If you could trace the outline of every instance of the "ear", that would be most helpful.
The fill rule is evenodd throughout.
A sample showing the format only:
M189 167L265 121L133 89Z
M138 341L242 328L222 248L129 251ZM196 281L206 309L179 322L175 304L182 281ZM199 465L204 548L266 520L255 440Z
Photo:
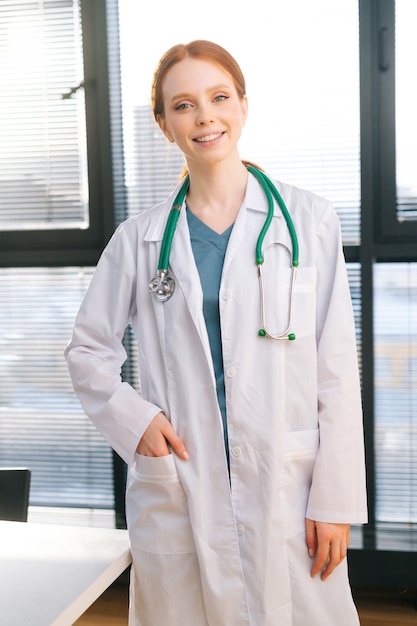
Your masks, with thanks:
M174 139L172 135L167 126L165 118L158 114L156 120L161 130L165 136L171 143L175 143Z

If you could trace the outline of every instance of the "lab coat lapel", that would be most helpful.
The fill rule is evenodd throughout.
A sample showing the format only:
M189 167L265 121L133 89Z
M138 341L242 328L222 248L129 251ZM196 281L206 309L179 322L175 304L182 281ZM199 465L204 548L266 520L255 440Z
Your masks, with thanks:
M201 285L192 250L186 214L185 202L181 209L173 239L169 260L169 271L176 281L176 289L182 290L186 304L196 325L202 312L203 298ZM159 243L158 256L169 214L174 200L180 188L180 183L171 193L165 202L157 208L144 238L145 241Z
M268 203L264 192L259 183L252 174L249 174L245 197L241 208L238 215L231 235L226 254L223 270L223 276L227 272L232 261L245 239L253 228L258 228L259 232L266 218L268 211ZM264 239L264 248L272 243L281 243L291 249L291 241L285 221L280 210L275 204L275 210L274 217ZM261 219L253 219L255 215L261 215ZM255 264L255 247L253 250L253 261Z
M172 303L180 297L188 309L199 334L205 352L211 368L214 374L208 337L203 314L203 296L201 284L192 249L186 215L185 203L182 207L173 239L169 263L169 272L175 281L175 290ZM144 237L144 241L153 242L158 245L154 264L156 264L168 217L173 202L179 190L180 184L173 190L165 202L155 209L154 216ZM170 301L166 304L170 307Z
M186 303L195 322L202 311L203 299L202 288L191 245L185 206L181 210L181 211L172 245L170 261L170 265L178 283L178 287L182 290Z
M203 294L200 279L191 244L185 206L183 206L179 217L171 251L170 264L171 270L175 278L177 284L176 288L182 291L185 303L188 308L193 321L197 329L214 377L214 373L208 336L203 313Z

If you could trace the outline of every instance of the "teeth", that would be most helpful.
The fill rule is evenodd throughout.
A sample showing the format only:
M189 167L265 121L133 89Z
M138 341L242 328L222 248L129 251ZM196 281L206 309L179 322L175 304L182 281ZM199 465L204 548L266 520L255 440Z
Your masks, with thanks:
M214 134L213 134L202 137L196 139L197 142L206 142L211 141L220 137L222 133L216 133Z

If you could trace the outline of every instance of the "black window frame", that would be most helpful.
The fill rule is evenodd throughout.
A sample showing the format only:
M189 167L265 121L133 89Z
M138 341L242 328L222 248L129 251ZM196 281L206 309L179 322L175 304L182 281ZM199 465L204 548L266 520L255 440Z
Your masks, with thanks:
M54 229L14 230L0 231L0 266L5 267L95 265L103 248L114 230L113 171L112 144L110 121L109 82L109 66L107 32L106 3L99 0L80 0L81 12L84 71L84 82L86 117L88 179L89 197L89 214L90 224L88 229Z
M118 26L118 0L80 0L83 50L87 153L90 225L89 229L0 231L0 267L7 268L32 267L92 267L96 265L105 246L112 235L117 224L127 213L126 191L124 181L124 166L120 157L123 153L123 130L122 126ZM112 465L115 506L115 524L117 528L126 528L124 493L127 467L113 450Z
M375 451L374 350L374 264L385 262L417 262L417 229L409 227L417 223L400 224L396 218L395 119L395 0L359 0L360 47L361 139L361 242L358 250L361 273L362 398L363 402L368 499L369 523L362 528L362 548L349 549L349 565L350 579L353 586L414 587L417 564L417 551L380 548L378 537L379 531L376 516L376 483L377 479Z
M375 86L376 151L377 171L375 235L377 243L417 243L417 220L398 221L397 216L396 155L396 115L395 98L396 84L395 79L396 69L395 46L395 0L380 0L376 2L369 2L373 14L372 19L374 23L371 41L374 47L373 58L373 79Z

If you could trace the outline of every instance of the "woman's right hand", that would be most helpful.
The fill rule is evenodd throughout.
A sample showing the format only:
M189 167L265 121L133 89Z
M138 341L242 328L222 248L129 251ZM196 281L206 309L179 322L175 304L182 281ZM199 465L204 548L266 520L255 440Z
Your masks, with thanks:
M179 438L170 422L161 411L153 419L144 433L136 449L137 453L144 456L158 457L170 454L169 445L176 454L183 460L189 460L189 455L187 450L181 439Z

